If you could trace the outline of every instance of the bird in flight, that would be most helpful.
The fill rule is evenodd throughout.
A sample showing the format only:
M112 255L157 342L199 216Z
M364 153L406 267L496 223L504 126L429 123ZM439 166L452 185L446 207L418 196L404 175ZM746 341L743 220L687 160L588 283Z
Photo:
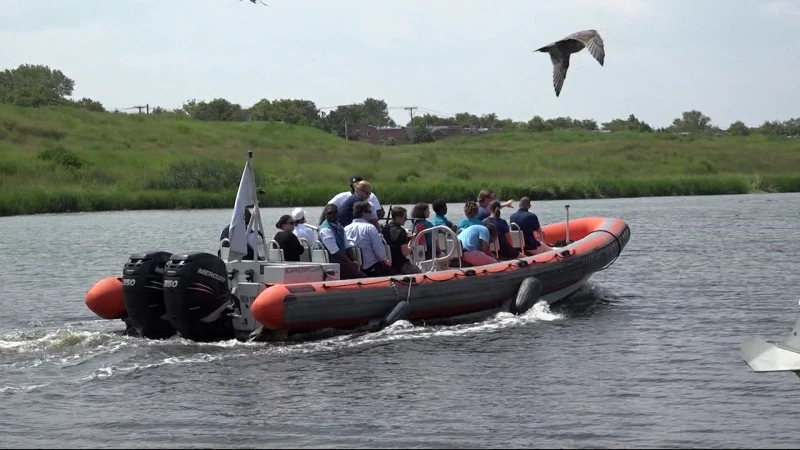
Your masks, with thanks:
M591 29L574 33L561 40L552 43L533 51L536 52L549 53L553 66L553 83L557 97L559 96L569 67L570 57L571 53L576 53L586 48L599 63L602 67L604 64L605 53L603 40L596 30Z
M265 6L270 6L260 0L249 0L251 3L256 4L258 3L256 2L263 4Z

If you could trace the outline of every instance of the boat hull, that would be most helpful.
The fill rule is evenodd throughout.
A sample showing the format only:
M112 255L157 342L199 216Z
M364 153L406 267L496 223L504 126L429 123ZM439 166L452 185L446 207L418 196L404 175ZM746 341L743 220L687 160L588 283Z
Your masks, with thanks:
M573 220L569 224L569 234L576 240L558 251L476 267L459 268L409 276L380 277L356 280L344 280L325 282L269 285L260 293L250 307L253 318L266 329L293 332L304 332L330 328L348 328L361 326L387 315L400 301L408 300L410 308L408 320L433 320L500 308L509 299L513 299L523 280L529 277L537 277L542 286L540 298L550 303L561 301L579 289L596 272L604 269L618 257L630 238L630 229L622 219L590 217ZM561 241L566 234L566 223L543 226L548 242Z

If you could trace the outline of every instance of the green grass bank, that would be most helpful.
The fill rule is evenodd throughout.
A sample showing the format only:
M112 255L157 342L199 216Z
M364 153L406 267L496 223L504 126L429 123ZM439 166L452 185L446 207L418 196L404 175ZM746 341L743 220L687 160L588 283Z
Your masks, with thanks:
M788 192L800 192L800 140L754 135L743 137L687 136L660 133L524 132L498 133L482 137L455 137L428 144L391 147L344 140L313 128L271 123L203 122L181 117L112 114L67 107L29 108L0 105L0 215L133 209L232 208L247 150L253 150L259 187L265 192L258 197L263 206L322 205L333 195L347 188L347 178L356 173L371 181L382 203L410 203L441 198L454 203L474 198L479 190L488 187L504 198L560 199Z

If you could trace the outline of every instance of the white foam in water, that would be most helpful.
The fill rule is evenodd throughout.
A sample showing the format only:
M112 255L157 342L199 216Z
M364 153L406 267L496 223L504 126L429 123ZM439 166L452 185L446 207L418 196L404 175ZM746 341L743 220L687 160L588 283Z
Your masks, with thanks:
M67 329L24 331L0 336L0 355L5 351L20 354L30 354L37 357L26 361L15 361L14 366L24 365L28 368L36 367L46 362L52 362L63 368L78 366L98 357L118 353L122 348L158 347L171 354L181 348L193 352L185 356L168 356L160 361L141 364L128 360L126 364L104 364L78 380L83 382L108 379L112 377L168 365L208 363L224 359L237 358L252 358L261 355L288 355L335 351L356 347L400 340L425 339L446 336L466 336L521 326L543 321L552 321L564 319L564 315L552 313L547 302L539 301L525 314L517 316L507 312L500 312L482 322L458 325L416 326L405 320L401 320L377 332L362 333L370 327L351 333L331 330L332 337L296 343L275 343L241 342L235 339L209 343L199 343L176 336L166 340L150 340L119 335L118 328L110 328L108 321L83 322L93 328L102 328L104 331L94 331ZM5 386L0 392L33 390L45 385L34 385L27 387Z

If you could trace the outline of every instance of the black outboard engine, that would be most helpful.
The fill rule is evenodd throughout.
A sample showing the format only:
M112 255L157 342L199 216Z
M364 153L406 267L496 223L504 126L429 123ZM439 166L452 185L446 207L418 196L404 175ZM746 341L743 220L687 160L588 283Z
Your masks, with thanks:
M128 315L126 323L136 331L129 330L127 333L153 339L163 339L173 336L176 332L166 315L162 284L165 266L171 255L169 252L157 251L141 254L132 254L124 265L122 279L125 309Z
M235 337L230 314L234 311L232 306L226 267L224 261L212 254L202 252L172 256L166 264L164 280L164 299L169 319L175 329L185 338L200 342L208 342L231 339Z

